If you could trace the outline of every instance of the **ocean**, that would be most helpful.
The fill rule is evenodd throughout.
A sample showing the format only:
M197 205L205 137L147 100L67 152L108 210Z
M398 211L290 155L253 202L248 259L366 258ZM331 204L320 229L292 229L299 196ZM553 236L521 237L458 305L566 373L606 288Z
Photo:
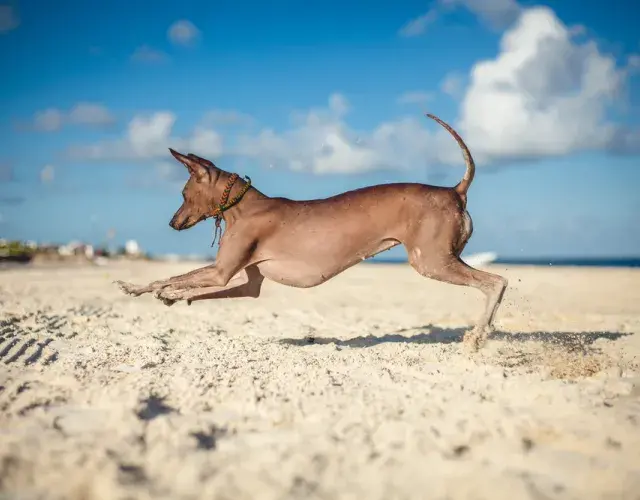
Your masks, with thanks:
M614 258L578 258L560 257L538 258L499 258L491 262L494 264L536 266L554 266L587 267L624 268L640 268L640 257ZM401 257L392 258L374 257L365 261L366 263L377 264L407 264L407 260ZM0 258L0 269L7 269L21 267L27 263L11 259ZM203 256L200 260L207 260L207 256Z
M640 258L573 258L561 257L555 258L551 257L549 258L497 258L492 264L515 265L540 266L559 266L582 267L637 268L640 267ZM372 263L399 264L407 263L406 259L393 259L375 258L366 261Z

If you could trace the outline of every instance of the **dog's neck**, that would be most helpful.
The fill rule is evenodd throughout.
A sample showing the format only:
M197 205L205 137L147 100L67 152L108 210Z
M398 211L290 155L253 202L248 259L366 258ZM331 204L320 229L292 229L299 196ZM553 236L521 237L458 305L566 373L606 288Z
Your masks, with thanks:
M239 175L229 188L229 183L233 174L221 169L216 169L210 173L213 180L211 188L210 211L210 216L214 216L216 212L216 208L222 203L227 203L240 193L246 188L247 181ZM242 214L252 202L266 197L252 185L251 185L238 202L223 212L223 217L228 225L234 221L242 216ZM229 189L228 195L225 201L224 194L226 189Z

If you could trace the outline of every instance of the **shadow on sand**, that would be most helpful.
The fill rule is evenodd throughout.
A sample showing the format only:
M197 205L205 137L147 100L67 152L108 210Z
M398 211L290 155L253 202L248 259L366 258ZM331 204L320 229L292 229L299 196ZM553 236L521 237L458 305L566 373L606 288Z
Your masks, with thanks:
M336 338L308 336L302 339L286 338L279 341L280 343L297 346L304 346L316 344L334 344L345 347L360 348L372 347L380 344L398 342L405 343L446 344L462 342L464 334L470 328L442 328L431 325L424 325L419 327L401 329L378 336L360 336L345 340ZM509 342L536 342L551 343L570 348L589 346L599 339L615 340L633 334L626 332L593 331L589 332L510 332L496 331L489 335L490 340L501 340ZM425 332L412 335L408 332L414 332L420 330L428 330Z

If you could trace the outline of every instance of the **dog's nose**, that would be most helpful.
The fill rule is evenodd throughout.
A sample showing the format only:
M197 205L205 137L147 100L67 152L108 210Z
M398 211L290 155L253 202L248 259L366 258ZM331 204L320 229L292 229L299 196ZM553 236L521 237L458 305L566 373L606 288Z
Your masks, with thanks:
M176 226L176 219L174 216L169 223L170 227L174 229L179 229Z

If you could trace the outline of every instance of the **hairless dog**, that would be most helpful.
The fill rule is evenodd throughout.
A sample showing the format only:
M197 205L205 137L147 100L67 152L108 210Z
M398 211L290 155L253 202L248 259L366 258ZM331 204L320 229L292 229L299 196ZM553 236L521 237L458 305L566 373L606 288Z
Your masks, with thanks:
M468 189L474 177L475 165L467 146L455 130L436 116L428 114L453 136L461 148L466 164L465 176L455 187L440 187L414 183L397 183L371 186L346 192L324 199L300 201L266 196L245 180L217 167L210 161L192 154L184 155L170 149L171 154L189 170L190 176L182 192L184 202L170 221L170 226L178 231L187 229L208 218L224 219L226 228L214 263L185 274L139 286L120 281L116 282L125 293L135 296L151 292L168 306L176 302L238 297L258 297L264 278L292 287L307 288L319 285L365 259L401 244L406 248L410 265L423 276L451 284L474 287L482 291L486 298L486 308L476 326L465 334L465 342L476 348L484 345L508 282L501 276L474 269L461 260L460 255L472 233L471 217L466 209Z

